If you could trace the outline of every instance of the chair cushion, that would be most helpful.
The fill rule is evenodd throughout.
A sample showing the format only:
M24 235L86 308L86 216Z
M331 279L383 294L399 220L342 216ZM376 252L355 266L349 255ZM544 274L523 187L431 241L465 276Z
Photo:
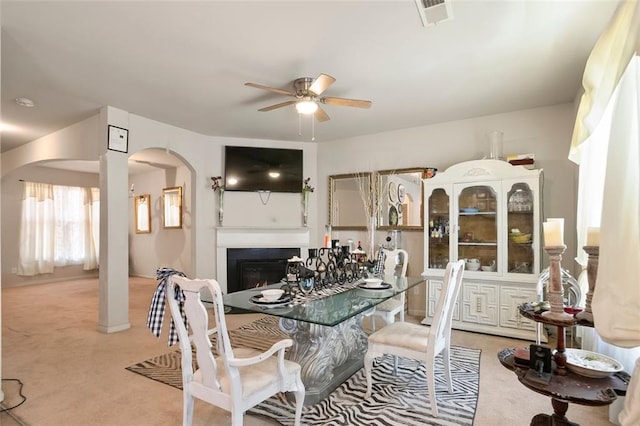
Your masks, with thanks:
M395 298L391 298L375 306L376 310L381 311L386 311L388 312L393 311L402 307L402 304L400 300Z
M429 334L429 327L406 322L395 322L371 334L368 338L369 345L378 344L405 348L418 351L426 351Z
M271 384L276 383L279 379L277 372L277 358L273 356L264 361L253 365L238 368L240 375L243 393L243 399L258 392ZM218 368L219 379L223 392L229 394L231 389L229 379L221 357L215 357ZM263 351L247 348L237 347L233 349L235 358L249 358L259 354ZM286 375L290 376L301 370L300 364L290 361L284 360ZM194 373L194 380L202 384L202 379L200 369Z

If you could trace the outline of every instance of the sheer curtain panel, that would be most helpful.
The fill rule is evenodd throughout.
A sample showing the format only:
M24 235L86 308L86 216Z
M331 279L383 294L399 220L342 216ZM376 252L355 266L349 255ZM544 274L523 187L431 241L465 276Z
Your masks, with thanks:
M85 227L84 250L85 251L83 269L88 270L97 269L99 264L99 210L100 194L98 188L85 188L84 208L85 212Z
M49 184L25 182L22 203L19 256L18 275L31 276L39 274L53 273L54 267L54 258L55 246L54 242L55 228L53 193L53 186Z
M55 266L82 265L85 271L98 268L99 222L99 188L71 187L29 182L25 182L22 206L22 217L20 233L20 246L19 275L31 276L36 274L53 273Z
M621 1L608 26L596 43L587 62L583 79L584 92L578 110L569 158L580 165L578 216L578 248L584 245L587 226L600 226L600 243L598 275L592 303L595 331L584 331L582 347L610 355L623 363L627 371L633 371L623 409L617 420L624 426L640 424L640 301L640 183L640 61L640 4L637 0ZM583 264L585 256L577 254Z

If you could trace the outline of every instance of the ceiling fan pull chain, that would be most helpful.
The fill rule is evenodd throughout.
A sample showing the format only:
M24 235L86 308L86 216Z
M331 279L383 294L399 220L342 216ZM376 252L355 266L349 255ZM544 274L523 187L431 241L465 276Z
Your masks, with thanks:
M312 129L312 141L315 141L315 122L313 114L310 119L311 119Z
M300 113L298 113L298 135L301 136L302 134L302 114Z

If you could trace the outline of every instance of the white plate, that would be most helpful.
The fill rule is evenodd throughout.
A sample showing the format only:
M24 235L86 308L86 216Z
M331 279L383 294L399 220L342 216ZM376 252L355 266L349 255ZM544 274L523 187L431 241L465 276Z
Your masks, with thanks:
M389 182L388 188L388 192L389 200L392 204L397 202L397 188L396 184L392 181L393 182Z
M274 302L267 301L264 297L258 296L257 295L250 298L250 302L256 305L261 306L267 308L271 308L282 307L287 305L292 302L290 297L286 296Z
M602 378L610 376L612 374L623 370L622 365L614 359L599 353L579 349L569 348L565 350L567 368L573 372L587 377L596 378Z
M479 211L479 209L477 208L462 208L461 207L460 212L470 214L478 213Z
M378 284L374 285L370 285L366 283L362 283L358 285L361 288L369 290L386 290L392 288L391 284L385 283Z
M288 300L284 302L274 303L261 303L251 302L254 304L261 307L266 308L274 308L285 307L292 301Z

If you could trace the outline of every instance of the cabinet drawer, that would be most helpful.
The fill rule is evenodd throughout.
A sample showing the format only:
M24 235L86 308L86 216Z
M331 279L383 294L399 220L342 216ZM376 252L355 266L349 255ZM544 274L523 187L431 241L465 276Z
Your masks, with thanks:
M462 321L479 324L497 326L498 324L498 295L499 297L498 285L490 284L473 283L465 282L462 288Z
M536 300L536 294L535 289L503 286L500 290L500 326L504 327L527 330L536 330L536 326L535 322L528 319L519 314L518 307L522 303Z

